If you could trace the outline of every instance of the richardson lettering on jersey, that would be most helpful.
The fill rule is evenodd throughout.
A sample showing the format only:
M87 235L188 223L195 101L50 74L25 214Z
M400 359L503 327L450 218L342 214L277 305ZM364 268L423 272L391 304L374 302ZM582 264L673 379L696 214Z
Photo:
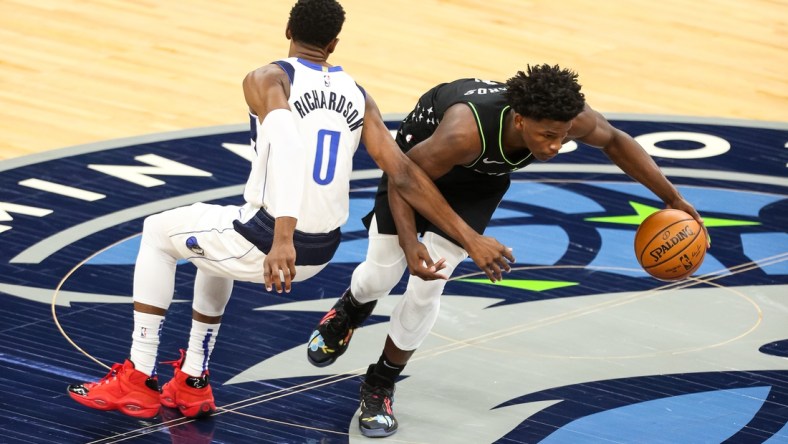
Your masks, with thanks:
M302 118L315 109L326 109L334 111L342 115L345 119L352 131L361 127L363 123L363 118L355 108L352 102L343 95L332 92L327 93L324 91L313 90L304 94L293 104L296 110Z

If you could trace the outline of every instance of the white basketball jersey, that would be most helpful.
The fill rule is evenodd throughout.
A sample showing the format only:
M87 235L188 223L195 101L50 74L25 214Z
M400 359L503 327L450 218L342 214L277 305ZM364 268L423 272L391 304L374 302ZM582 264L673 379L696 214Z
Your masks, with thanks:
M289 105L306 153L306 171L302 202L296 229L309 233L326 233L345 223L349 212L349 187L353 156L360 142L365 110L365 93L341 67L325 67L297 58L289 58L276 62L288 75L290 80ZM263 132L258 117L251 114L252 141L258 156L266 156L255 161L244 194L248 207L263 208L274 217L278 217L269 197L278 185L270 170L276 166L268 164L269 136Z

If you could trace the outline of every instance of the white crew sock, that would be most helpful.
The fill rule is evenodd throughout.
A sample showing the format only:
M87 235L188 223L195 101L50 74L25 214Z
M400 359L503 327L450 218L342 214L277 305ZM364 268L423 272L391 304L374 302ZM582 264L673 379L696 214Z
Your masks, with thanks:
M192 325L186 358L181 368L182 371L191 376L200 377L203 372L207 370L210 356L214 348L219 328L221 324L206 324L192 319Z
M134 327L132 335L132 344L129 358L134 364L136 369L151 376L156 375L156 366L157 354L160 341L160 336L164 321L164 316L145 313L134 311Z

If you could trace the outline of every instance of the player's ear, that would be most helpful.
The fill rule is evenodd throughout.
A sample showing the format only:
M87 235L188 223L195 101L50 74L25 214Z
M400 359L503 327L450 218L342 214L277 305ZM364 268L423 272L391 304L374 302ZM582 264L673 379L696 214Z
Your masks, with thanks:
M333 53L339 41L339 38L334 38L329 44L326 49L328 54L329 54Z
M285 36L287 40L291 40L292 38L292 34L289 25L286 27Z
M520 114L515 111L514 113L514 117L513 119L515 127L518 130L522 130L524 126L524 117Z

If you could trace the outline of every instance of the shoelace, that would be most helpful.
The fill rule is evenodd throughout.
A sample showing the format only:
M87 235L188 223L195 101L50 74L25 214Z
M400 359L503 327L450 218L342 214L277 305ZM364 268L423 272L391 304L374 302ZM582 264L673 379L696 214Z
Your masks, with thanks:
M114 363L107 375L97 382L97 385L105 384L117 378L117 377L121 372L123 368L123 365L119 363Z
M337 333L344 334L347 329L349 325L349 318L347 314L344 310L335 310L335 316L328 320L327 325L326 323L327 330L333 333Z
M199 377L195 377L189 376L186 380L187 385L189 385L194 388L199 389L205 388L209 384L207 372ZM185 361L186 349L180 349L180 358L176 360L170 361L160 361L160 364L172 365L176 369L180 370Z
M170 361L160 361L160 364L167 365L171 365L177 369L180 369L185 359L185 355L186 351L185 349L180 349L180 356L181 357L176 360Z
M388 413L387 409L384 409L384 404L386 399L390 399L390 391L382 387L373 387L363 394L363 402L367 409L374 412L384 411Z

